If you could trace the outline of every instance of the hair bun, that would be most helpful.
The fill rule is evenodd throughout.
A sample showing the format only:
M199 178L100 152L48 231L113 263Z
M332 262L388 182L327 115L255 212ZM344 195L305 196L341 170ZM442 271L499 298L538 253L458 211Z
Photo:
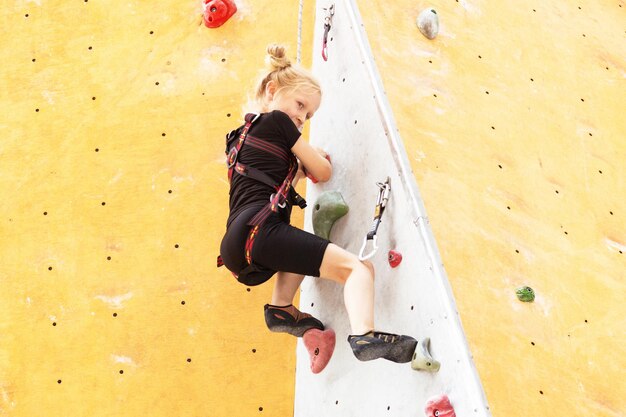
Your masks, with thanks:
M267 47L267 51L266 64L270 67L271 71L275 71L283 69L291 66L291 62L286 56L285 51L285 47L281 45L276 44L272 44Z

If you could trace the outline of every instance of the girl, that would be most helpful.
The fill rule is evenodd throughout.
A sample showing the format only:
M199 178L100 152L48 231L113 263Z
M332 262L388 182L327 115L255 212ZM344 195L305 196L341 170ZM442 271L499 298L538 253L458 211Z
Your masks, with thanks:
M259 285L276 275L271 304L265 305L265 317L268 328L272 331L288 333L300 337L309 329L324 329L324 325L311 315L299 311L292 303L295 295L305 275L330 279L344 286L344 300L353 334L347 338L358 360L382 358L397 362L410 362L417 343L412 337L374 331L374 267L369 261L361 262L357 256L317 236L289 225L292 204L302 201L293 189L299 180L308 174L323 182L328 181L332 174L332 168L325 151L310 146L300 135L305 122L315 114L321 103L321 87L310 72L291 64L282 46L270 45L267 49L270 71L257 85L255 100L261 112L258 116L252 114L246 115L246 124L227 135L227 153L229 157L230 196L227 229L220 248L221 262L245 285Z

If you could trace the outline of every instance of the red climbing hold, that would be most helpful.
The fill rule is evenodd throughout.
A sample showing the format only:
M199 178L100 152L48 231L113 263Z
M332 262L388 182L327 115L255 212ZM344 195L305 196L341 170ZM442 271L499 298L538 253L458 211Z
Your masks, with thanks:
M237 10L234 0L203 0L204 13L203 18L205 25L210 28L217 28L226 22Z
M402 259L402 254L394 250L390 250L388 254L388 261L391 267L394 268L398 266L401 263Z
M448 397L445 395L441 395L443 396L433 398L428 401L426 405L425 412L427 417L457 417Z
M303 340L310 357L310 368L314 374L320 373L326 366L330 360L334 351L335 343L336 340L335 333L332 329L322 331L318 329L310 329L304 333Z

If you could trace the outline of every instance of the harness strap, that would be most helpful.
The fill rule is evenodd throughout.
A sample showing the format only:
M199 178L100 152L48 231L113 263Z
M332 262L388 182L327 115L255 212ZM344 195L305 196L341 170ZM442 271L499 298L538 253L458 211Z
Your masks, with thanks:
M230 183L232 176L233 168L237 162L239 152L245 141L248 135L248 132L253 123L260 117L260 114L252 113L248 113L245 117L245 125L239 136L239 139L236 145L231 148L228 152L228 178Z
M259 229L261 227L272 212L277 212L279 206L284 206L290 190L292 182L296 174L298 165L295 156L293 156L290 161L289 173L277 191L270 197L270 202L261 209L248 223L252 228L246 241L245 250L246 261L250 264L252 263L252 259L251 254L253 245Z
M238 174L249 177L256 180L264 183L264 184L268 185L276 190L279 188L274 181L265 173L253 167L247 166L237 162L234 167L235 170Z
M306 208L306 202L291 186L298 169L298 163L296 157L278 146L263 140L248 135L249 130L260 114L248 113L245 117L246 122L239 136L238 142L228 150L228 178L231 183L233 172L249 177L270 186L277 191L271 195L269 202L246 224L252 226L247 238L245 246L245 257L249 267L253 265L251 255L254 242L260 228L272 212L277 212L279 207L284 208L288 197L301 208ZM251 146L269 153L289 163L288 174L279 187L267 174L253 167L247 166L238 162L238 156L244 142ZM217 267L224 265L220 255L217 259ZM227 144L235 133L233 130L227 137ZM238 274L232 274L239 279Z
M234 169L238 174L249 177L258 181L262 182L278 191L280 187L265 173L253 167L247 166L237 162L234 167ZM288 199L294 204L298 205L302 209L306 208L307 204L305 199L297 193L293 187L290 187L288 194ZM284 208L284 202L280 202L279 206Z

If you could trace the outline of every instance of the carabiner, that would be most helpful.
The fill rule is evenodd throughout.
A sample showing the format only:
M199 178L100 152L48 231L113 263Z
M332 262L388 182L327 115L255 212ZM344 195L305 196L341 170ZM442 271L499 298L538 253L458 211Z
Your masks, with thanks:
M363 244L359 253L359 260L362 261L366 260L374 256L378 248L377 243L377 236L375 235L370 239L367 237L364 238L364 240ZM368 240L373 240L373 248L371 252L364 256L364 252L366 248Z
M322 46L322 56L325 62L328 60L327 49L327 37L332 25L332 19L334 15L334 3L327 9L322 9L327 11L327 15L325 16L324 23L324 30Z
M286 201L281 204L278 202L276 203L278 207L283 208L287 207L286 206ZM276 194L277 193L272 193L270 197L270 202L271 204L273 200ZM278 201L280 201L280 197L279 195Z

